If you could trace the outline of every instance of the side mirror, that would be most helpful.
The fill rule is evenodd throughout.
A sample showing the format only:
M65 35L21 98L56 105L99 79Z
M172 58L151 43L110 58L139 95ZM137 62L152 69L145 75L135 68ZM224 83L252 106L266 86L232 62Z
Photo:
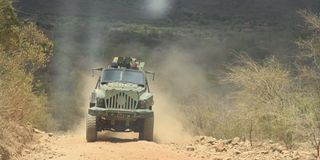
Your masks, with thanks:
M102 68L94 68L90 70L92 71L92 77L94 77L94 71L102 71L104 69Z
M152 80L155 80L155 72L147 71L144 72L147 74L151 74L153 76Z

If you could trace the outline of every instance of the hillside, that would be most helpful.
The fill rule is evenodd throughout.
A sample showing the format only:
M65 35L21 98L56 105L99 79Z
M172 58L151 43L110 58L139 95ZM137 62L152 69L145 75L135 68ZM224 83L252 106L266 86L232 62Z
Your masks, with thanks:
M128 159L132 156L148 159L159 159L164 154L170 154L169 159L205 159L209 157L213 159L243 158L253 159L257 157L264 159L311 159L320 156L320 108L320 66L320 20L319 16L320 4L318 0L241 0L138 0L134 1L124 0L32 0L14 1L14 8L10 6L11 0L0 0L0 32L0 57L0 74L3 68L9 70L1 78L11 83L0 83L4 90L10 89L9 93L0 94L0 107L10 105L14 110L2 114L9 118L14 112L23 115L11 118L14 123L9 123L0 113L0 127L13 129L0 134L0 138L9 140L0 145L0 157L18 157L33 139L41 138L27 154L31 160L48 154L49 158L63 159L66 157L95 159L104 158L104 152L96 153L96 149L126 147L126 152L139 152L139 154L125 155L122 159ZM91 94L95 87L99 78L98 74L91 75L91 68L108 66L114 56L130 56L146 62L146 70L156 72L156 81L149 81L150 89L154 94L154 104L152 108L155 118L155 143L145 143L134 138L124 139L111 135L106 138L108 142L84 143L83 132ZM108 156L114 158L123 153L120 148ZM144 150L151 146L155 154L144 155ZM12 131L16 137L22 136L25 140L8 139ZM20 125L28 130L26 135L18 132ZM190 143L184 142L195 136L202 136ZM11 146L15 142L21 146L17 149ZM54 133L47 134L32 127ZM19 58L16 54L25 55L24 59ZM94 152L100 157L91 157ZM94 148L88 151L85 147ZM97 117L103 120L107 117ZM46 136L43 141L40 136Z
M296 12L301 9L306 9L316 11L320 8L320 4L316 1L292 0L271 1L249 0L238 1L232 0L204 0L200 1L190 0L163 1L162 12L159 17L149 13L147 1L139 0L134 2L126 0L97 0L93 1L77 0L70 1L56 0L47 1L39 0L26 0L13 3L20 17L34 20L54 40L55 46L55 53L49 67L46 88L48 88L50 109L53 115L64 130L72 128L83 115L82 107L86 102L88 90L94 85L86 83L89 69L98 65L106 65L110 57L118 55L133 55L144 59L148 62L150 69L157 71L164 78L168 73L177 72L184 76L184 71L177 69L175 64L163 71L163 66L167 66L167 61L173 57L180 59L176 64L189 63L189 67L193 70L207 70L199 75L199 80L206 81L199 87L196 83L179 85L175 90L169 90L173 94L178 95L175 91L187 88L196 88L201 94L203 89L221 95L228 94L228 88L222 87L217 82L226 65L232 62L238 53L245 53L260 61L272 55L285 62L291 61L299 52L295 43L298 38L304 36L303 23L302 19ZM174 79L164 79L167 83L160 83L161 87L168 88L168 83L175 83L171 80L179 80L179 76ZM193 95L187 91L183 98ZM69 103L79 107L66 107ZM84 97L80 100L76 97ZM159 12L155 7L155 11Z
M226 21L243 20L252 21L258 23L286 23L286 21L292 20L297 10L302 9L309 9L313 11L319 10L319 3L315 0L310 1L296 0L283 0L279 1L275 0L264 1L256 0L244 0L240 1L232 0L204 0L200 1L194 0L177 0L173 1L168 1L170 10L168 16L162 19L170 19L180 21L197 20L197 18L203 18L207 21L218 21L222 22ZM24 12L42 15L76 16L99 16L107 18L135 20L144 19L148 19L148 15L146 13L146 6L145 8L146 1L142 0L138 0L133 2L126 0L97 0L93 1L77 0L66 1L60 0L43 1L41 0L27 0L21 1L15 3L18 9Z

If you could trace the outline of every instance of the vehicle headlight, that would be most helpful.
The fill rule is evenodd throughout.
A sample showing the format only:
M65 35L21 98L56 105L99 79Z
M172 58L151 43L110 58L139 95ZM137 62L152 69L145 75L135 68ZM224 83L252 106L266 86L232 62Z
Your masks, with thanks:
M151 98L144 100L140 100L138 104L138 108L141 109L147 109L153 105L153 99L151 96Z
M105 100L102 98L97 98L96 101L96 106L99 107L105 107Z

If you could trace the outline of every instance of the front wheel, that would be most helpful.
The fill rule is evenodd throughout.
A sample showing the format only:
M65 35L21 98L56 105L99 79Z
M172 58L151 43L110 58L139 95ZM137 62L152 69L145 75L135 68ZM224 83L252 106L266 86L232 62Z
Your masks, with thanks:
M93 116L89 114L87 115L86 124L86 138L87 142L95 142L97 139L97 122L96 118L97 120L96 116Z
M143 124L142 130L139 134L139 139L142 140L153 141L153 136L154 122L154 118L152 115L152 117L144 119Z

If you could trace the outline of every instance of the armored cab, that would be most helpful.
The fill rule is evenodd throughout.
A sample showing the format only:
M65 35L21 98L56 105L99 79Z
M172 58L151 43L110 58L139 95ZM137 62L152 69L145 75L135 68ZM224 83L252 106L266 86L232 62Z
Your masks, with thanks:
M150 91L148 81L146 74L150 74L152 72L147 72L143 70L145 62L139 62L136 58L128 57L115 57L110 66L111 67L95 69L101 71L100 75L95 88L91 94L91 98L86 123L86 138L88 142L93 142L97 140L97 132L107 130L114 132L139 132L139 139L144 140L153 141L154 114L152 108L154 103L153 99L153 95Z

